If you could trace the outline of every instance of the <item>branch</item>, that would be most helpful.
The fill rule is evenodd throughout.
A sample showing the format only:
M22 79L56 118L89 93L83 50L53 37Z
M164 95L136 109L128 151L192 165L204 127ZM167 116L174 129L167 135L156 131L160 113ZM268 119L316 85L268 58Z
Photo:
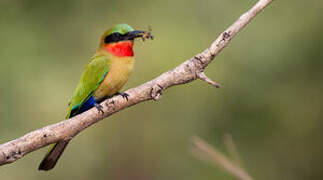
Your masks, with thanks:
M235 163L239 166L242 167L242 162L241 160L238 152L234 142L233 143L232 135L230 134L225 134L223 138L223 141L226 148L234 163Z
M210 162L225 169L228 172L234 176L241 180L253 180L253 178L241 167L237 164L232 161L214 147L213 147L209 144L197 136L193 136L192 141L193 147L190 149L193 154L193 155L202 160Z
M164 73L156 78L137 87L130 89L126 92L129 96L128 101L119 96L108 99L101 103L104 113L98 113L97 109L93 108L81 114L70 119L35 130L19 138L0 145L0 165L11 163L19 159L29 153L47 145L60 141L71 139L84 129L101 120L121 110L147 100L156 100L160 99L163 91L172 86L182 84L188 83L196 79L200 79L217 87L219 85L210 79L204 74L204 70L207 66L241 29L245 26L263 9L273 0L259 0L249 11L245 13L215 40L210 47L173 69Z

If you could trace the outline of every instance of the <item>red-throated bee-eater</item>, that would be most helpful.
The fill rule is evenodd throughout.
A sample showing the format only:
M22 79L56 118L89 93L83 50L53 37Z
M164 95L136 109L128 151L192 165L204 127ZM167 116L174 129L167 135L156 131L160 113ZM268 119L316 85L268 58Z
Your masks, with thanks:
M118 24L105 32L101 38L100 44L97 51L85 68L70 103L66 119L68 119L85 111L95 106L100 112L102 107L98 104L105 99L117 94L121 95L127 99L128 95L125 93L119 93L119 90L123 87L132 71L134 63L134 54L133 49L134 39L140 37L144 39L147 38L152 38L150 32L141 31L135 30L130 26L126 24ZM39 170L51 170L55 165L69 142L69 140L65 141L61 141L54 144L39 166Z

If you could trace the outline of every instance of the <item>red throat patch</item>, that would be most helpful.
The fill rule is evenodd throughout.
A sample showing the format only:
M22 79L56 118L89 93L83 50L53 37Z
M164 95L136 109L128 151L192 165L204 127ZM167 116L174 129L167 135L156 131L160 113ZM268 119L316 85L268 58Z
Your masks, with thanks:
M131 41L120 41L122 42L110 43L105 45L106 50L112 54L116 56L124 57L125 56L134 56L133 47L133 42Z

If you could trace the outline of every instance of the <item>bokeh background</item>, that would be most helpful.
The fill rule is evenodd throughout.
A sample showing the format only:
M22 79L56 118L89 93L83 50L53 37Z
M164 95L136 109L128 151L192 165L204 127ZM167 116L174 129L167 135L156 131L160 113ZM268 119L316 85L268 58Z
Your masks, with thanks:
M231 134L239 152L245 168L256 179L282 179L287 180L310 179L322 179L323 143L322 107L323 51L322 1L280 1L276 0L251 22L229 45L206 70L208 76L222 84L222 88L216 89L201 81L195 81L189 84L173 87L164 92L162 99L157 102L149 101L124 110L89 128L77 136L68 147L54 170L47 172L38 172L37 167L49 147L46 147L29 154L17 162L0 167L0 179L8 180L25 179L41 179L52 180L63 179L166 180L183 180L236 179L220 168L214 167L193 157L189 152L190 138L194 135L198 135L226 154L222 139L225 134ZM256 0L235 1L231 0L209 0L205 1L191 0L118 0L96 0L90 1L80 0L58 1L28 0L0 0L0 117L0 144L19 137L32 130L63 120L66 113L68 103L85 65L96 50L100 36L107 28L117 23L127 23L138 29L147 29L148 25L152 27L155 39L144 43L138 40L135 47L136 59L136 67L125 89L139 85L153 78L207 48L213 40L256 2Z

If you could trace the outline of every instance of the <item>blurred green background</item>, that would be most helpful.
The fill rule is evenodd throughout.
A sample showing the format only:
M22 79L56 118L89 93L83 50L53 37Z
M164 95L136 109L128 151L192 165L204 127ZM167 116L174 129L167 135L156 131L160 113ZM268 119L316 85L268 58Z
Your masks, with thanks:
M322 104L323 50L322 1L282 1L276 0L252 21L224 50L206 70L207 75L223 85L220 90L200 81L168 89L159 102L149 101L124 110L89 128L74 138L54 170L47 172L37 172L38 165L49 147L44 148L29 154L17 162L0 167L0 179L10 180L23 179L41 179L52 180L63 179L166 180L184 180L236 179L223 170L196 159L188 152L191 137L197 134L225 153L222 137L227 133L231 134L239 151L245 168L256 179L279 179L290 180L322 178L323 145ZM138 29L147 29L148 25L152 27L155 37L154 41L136 42L136 68L124 89L137 86L172 68L208 47L213 40L256 2L255 0L236 1L232 0L209 0L205 1L191 0L139 0L135 1L127 0L94 1L76 0L63 1L23 0L0 0L0 91L1 95L0 108L0 143L4 143L35 129L63 120L67 109L67 105L85 65L96 50L100 36L106 29L117 23L127 23Z

